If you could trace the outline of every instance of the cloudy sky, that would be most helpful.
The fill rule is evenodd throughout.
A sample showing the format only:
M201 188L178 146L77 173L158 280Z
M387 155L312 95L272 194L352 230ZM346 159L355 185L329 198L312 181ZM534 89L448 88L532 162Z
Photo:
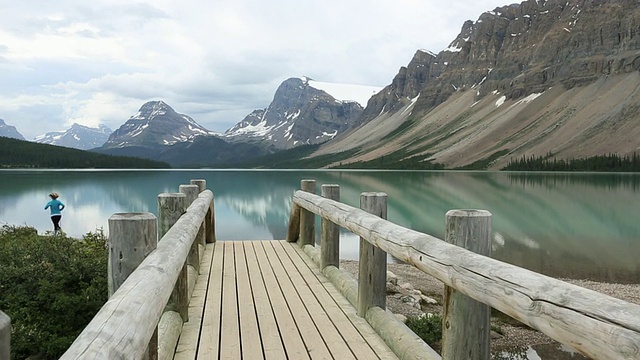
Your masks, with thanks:
M377 86L382 87L390 83L400 67L408 64L417 49L426 49L437 53L447 47L459 32L465 20L476 20L481 13L509 3L505 0L274 0L180 0L133 1L129 0L28 0L0 2L0 118L13 125L28 139L48 131L63 130L75 122L93 127L103 123L116 130L148 100L163 100L180 113L187 114L208 129L222 132L231 127L254 109L267 107L280 83L290 77L308 76L318 81Z

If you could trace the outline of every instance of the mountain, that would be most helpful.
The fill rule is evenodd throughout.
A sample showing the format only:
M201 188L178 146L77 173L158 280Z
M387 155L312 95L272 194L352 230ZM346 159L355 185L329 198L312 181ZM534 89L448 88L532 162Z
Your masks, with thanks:
M530 0L502 7L481 14L477 21L467 21L449 47L437 54L419 49L406 67L402 67L391 83L371 98L356 126L321 147L311 157L333 157L330 166L378 161L383 158L387 161L437 162L449 169L472 165L483 168L499 169L515 158L549 155L561 159L571 159L613 153L626 156L640 149L640 33L637 29L640 18L640 7L632 0L605 1L601 0Z
M247 142L258 143L277 149L286 149L305 144L316 144L328 141L353 126L359 118L368 99L379 89L374 87L318 82L306 77L286 79L278 88L270 105L265 109L255 110L232 128L225 132L224 138L232 142Z
M13 139L25 140L25 139L17 130L14 126L9 125L5 123L3 119L0 119L0 137L15 138Z
M153 101L143 104L139 111L115 131L103 146L92 151L104 154L124 156L131 156L166 162L176 167L231 166L236 163L250 160L268 153L263 146L243 142L231 143L221 138L219 134L208 130L196 123L193 119L186 115L176 113L169 105L161 101Z
M216 135L217 133L208 130L198 124L189 116L177 113L168 105L162 101L151 101L142 105L138 112L111 134L106 142L102 147L104 149L115 148L138 147L153 149L164 146L172 145L177 143L191 141L199 136L208 135Z
M98 128L93 128L74 123L70 128L64 131L51 132L35 137L35 142L46 144L61 146L78 149L85 150L96 148L102 146L107 140L112 132L112 130L105 125L100 124Z

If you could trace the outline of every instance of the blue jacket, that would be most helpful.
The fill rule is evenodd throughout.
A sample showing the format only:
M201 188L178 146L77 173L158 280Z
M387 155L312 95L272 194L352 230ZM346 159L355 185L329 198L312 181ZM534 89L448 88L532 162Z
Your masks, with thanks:
M49 201L44 208L45 210L50 207L50 210L51 216L57 215L61 215L61 211L65 208L65 205L60 201L56 199Z

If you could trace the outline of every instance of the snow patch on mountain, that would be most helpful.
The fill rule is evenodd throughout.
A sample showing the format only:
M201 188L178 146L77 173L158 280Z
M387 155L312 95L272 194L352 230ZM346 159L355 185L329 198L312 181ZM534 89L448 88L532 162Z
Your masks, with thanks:
M342 101L354 101L358 103L363 107L366 107L368 100L382 89L382 87L348 84L324 82L316 81L308 77L302 76L301 80L310 86L320 90L324 91L336 99Z

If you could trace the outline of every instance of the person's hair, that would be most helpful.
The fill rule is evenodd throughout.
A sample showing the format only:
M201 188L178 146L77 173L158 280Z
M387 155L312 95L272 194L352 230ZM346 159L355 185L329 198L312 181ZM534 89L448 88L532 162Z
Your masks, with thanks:
M60 196L57 193L53 192L48 195L53 199L56 199Z

